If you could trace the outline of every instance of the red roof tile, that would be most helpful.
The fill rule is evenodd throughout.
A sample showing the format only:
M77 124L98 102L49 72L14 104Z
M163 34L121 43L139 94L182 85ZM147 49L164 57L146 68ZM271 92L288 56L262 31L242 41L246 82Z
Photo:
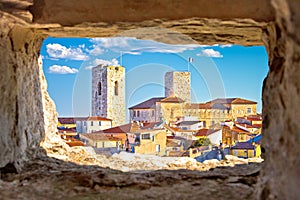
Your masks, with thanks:
M87 121L113 121L110 119L98 116L91 116L87 118Z
M115 127L114 127L100 131L100 132L107 133L129 133L131 130L132 124L130 123L128 124L123 125Z
M201 129L194 135L199 137L202 136L207 136L216 132L220 130L221 129Z
M98 133L87 133L83 134L80 134L80 136L83 136L92 140L110 141L121 141L121 139L116 137L111 136L106 134Z
M183 103L184 102L181 98L177 97L173 97L171 96L169 97L168 97L160 101L162 103Z
M252 101L244 99L238 98L219 98L215 99L207 103L212 103L217 104L215 103L224 104L257 104L257 102Z

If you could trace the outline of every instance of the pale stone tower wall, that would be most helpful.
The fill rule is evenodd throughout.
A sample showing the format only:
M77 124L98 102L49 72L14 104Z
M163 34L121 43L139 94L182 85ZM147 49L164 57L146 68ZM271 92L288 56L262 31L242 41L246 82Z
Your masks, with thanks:
M112 125L115 126L125 124L126 117L125 115L126 111L125 98L125 68L120 66L108 66L100 65L93 68L92 71L92 116L99 116L107 118L112 119ZM101 82L101 93L99 93L98 87ZM116 94L115 87L118 89Z
M190 72L181 72L176 71L172 72L167 72L165 75L165 95L166 97L173 96L179 97L187 103L189 103L191 98L191 94L190 83L191 79L190 78Z

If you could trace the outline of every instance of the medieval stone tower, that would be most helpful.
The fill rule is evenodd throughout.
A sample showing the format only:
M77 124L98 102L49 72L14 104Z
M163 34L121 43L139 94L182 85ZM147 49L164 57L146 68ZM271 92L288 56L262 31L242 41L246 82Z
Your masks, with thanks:
M126 111L125 104L125 68L121 66L112 66L98 65L92 69L92 116L98 116L108 118L113 120L112 125L115 126L125 124L126 117L125 115Z
M187 103L189 103L191 98L190 79L190 72L182 72L174 71L172 72L167 72L165 75L165 95L166 97L173 96L179 97Z

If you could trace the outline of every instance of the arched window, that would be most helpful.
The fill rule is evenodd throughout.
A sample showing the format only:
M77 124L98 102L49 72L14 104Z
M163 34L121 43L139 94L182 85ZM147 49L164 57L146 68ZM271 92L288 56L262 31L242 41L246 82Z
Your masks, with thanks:
M98 94L100 97L102 88L101 82L98 82Z
M114 92L117 97L118 94L118 81L115 81L114 86Z

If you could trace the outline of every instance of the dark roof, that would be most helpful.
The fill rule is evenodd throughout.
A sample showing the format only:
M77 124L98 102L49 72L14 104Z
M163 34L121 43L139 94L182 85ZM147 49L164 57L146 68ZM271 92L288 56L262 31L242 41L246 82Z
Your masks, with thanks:
M76 123L74 119L75 118L58 118L58 122L62 124L75 124Z
M250 142L240 142L238 143L234 146L230 148L233 149L251 149L249 150L255 149L255 145L254 145Z
M128 109L148 109L152 108L154 109L156 105L156 102L160 102L162 100L166 98L164 97L155 97L157 98L152 98L145 101L141 103L131 107Z
M181 125L192 125L200 122L202 121L182 121L177 123L175 124L180 126Z
M184 102L181 98L173 96L174 97L171 96L166 98L165 98L159 102L166 103L183 103Z
M213 109L223 109L221 110L229 109L229 107L223 104L217 103L213 104L211 107Z

